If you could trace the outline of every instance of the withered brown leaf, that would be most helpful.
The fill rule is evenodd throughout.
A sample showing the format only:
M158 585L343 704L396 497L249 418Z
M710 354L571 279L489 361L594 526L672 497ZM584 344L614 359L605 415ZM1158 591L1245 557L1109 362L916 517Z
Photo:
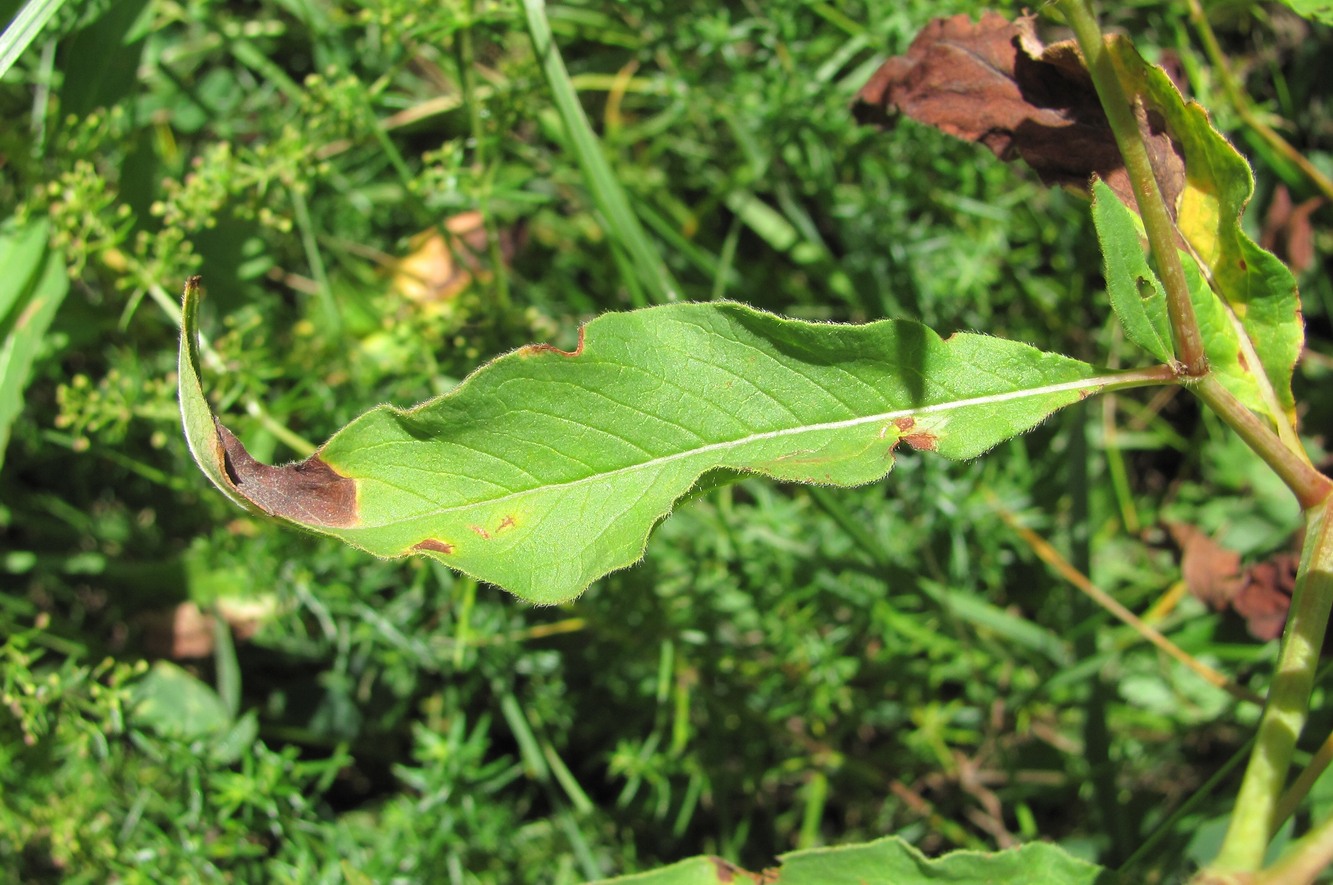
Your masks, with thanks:
M1093 174L1104 180L1128 206L1137 207L1116 142L1075 43L1063 42L1044 47L1035 34L1033 17L1027 16L1012 22L990 11L975 23L966 14L932 21L916 36L906 55L888 59L859 92L853 109L860 120L888 127L899 113L962 139L981 143L1006 162L1019 157L1037 172L1043 182L1087 191ZM1185 182L1183 156L1166 132L1160 116L1138 102L1135 109L1166 203L1173 208Z
M1234 610L1246 620L1248 630L1255 638L1267 641L1279 637L1284 629L1295 585L1299 557L1291 553L1281 553L1248 568L1245 573L1245 582L1232 603Z
M1282 255L1295 271L1306 271L1313 267L1315 260L1314 231L1311 221L1312 214L1324 204L1323 198L1318 196L1309 198L1298 205L1294 205L1287 187L1280 184L1275 190L1265 218L1259 244L1265 249Z
M1167 528L1182 552L1181 565L1182 576L1190 593L1213 609L1219 611L1229 608L1243 584L1240 554L1223 546L1196 527L1183 523L1170 523Z

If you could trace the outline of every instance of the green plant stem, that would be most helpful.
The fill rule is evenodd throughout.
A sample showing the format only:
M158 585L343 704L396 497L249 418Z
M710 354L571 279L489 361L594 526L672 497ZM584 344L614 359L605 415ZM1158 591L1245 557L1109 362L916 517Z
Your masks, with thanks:
M1199 327L1193 311L1176 242L1176 231L1155 178L1130 100L1126 95L1088 0L1060 0L1059 5L1076 36L1127 168L1154 260L1164 287L1181 376L1200 380L1189 387L1207 404L1214 409L1277 474L1291 488L1304 510L1315 506L1333 490L1331 481L1313 468L1300 450L1298 440L1290 447L1272 429L1241 404L1221 383L1209 375Z
M1255 451L1295 494L1303 510L1309 510L1327 499L1333 489L1333 481L1318 471L1299 453L1287 447L1266 423L1247 408L1215 377L1209 376L1188 387L1215 412Z
M1153 171L1146 147L1142 139L1133 106L1125 92L1091 6L1089 0L1060 0L1059 5L1074 32L1126 167L1155 262L1165 290L1168 311L1181 373L1188 377L1202 377L1208 370L1200 330L1192 306L1182 264L1176 248L1176 231Z
M1281 827L1296 811L1301 802L1308 796L1315 783L1333 761L1333 733L1331 733L1283 794L1278 804L1274 826L1275 830ZM1328 673L1323 671L1318 678L1323 679Z
M291 200L296 221L312 275L316 281L319 300L324 313L335 335L340 335L342 328L342 317L333 295L325 264L318 243L305 195L300 184L288 187L288 193Z
M1260 868L1273 828L1277 806L1289 768L1294 747L1305 722L1319 656L1333 602L1333 498L1327 498L1320 506L1306 510L1307 525L1301 566L1295 586L1278 662L1256 738L1256 745L1248 765L1221 850L1209 873L1249 873Z

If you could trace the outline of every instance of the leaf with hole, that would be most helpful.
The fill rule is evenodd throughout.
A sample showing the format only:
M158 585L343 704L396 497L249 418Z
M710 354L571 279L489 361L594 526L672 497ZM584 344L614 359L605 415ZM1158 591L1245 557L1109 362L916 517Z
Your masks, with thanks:
M1108 297L1129 338L1163 361L1172 359L1171 333L1163 285L1149 262L1141 219L1104 183L1094 182L1093 219L1103 254ZM1212 290L1194 258L1182 249L1180 258L1209 364L1216 377L1249 408L1261 413L1268 412L1267 386L1251 367L1258 363L1246 360L1245 330L1230 309Z

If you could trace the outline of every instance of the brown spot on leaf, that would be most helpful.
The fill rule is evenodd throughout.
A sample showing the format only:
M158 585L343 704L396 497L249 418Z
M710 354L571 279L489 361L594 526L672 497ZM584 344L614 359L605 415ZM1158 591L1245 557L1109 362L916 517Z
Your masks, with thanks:
M515 517L512 515L506 515L499 524L496 529L496 533L515 527L517 524Z
M444 554L452 554L455 548L452 544L431 538L427 538L417 543L413 548L413 550L438 552Z
M895 419L894 426L902 433L906 433L912 430L916 423L913 417L908 416Z
M916 450L935 451L938 446L938 437L934 434L925 431L906 434L900 439Z
M578 332L578 343L574 351L566 351L546 343L539 343L526 345L518 349L519 356L533 356L538 354L550 352L572 358L581 355L584 347L585 328L581 326Z
M358 524L356 481L335 472L316 454L302 462L276 467L256 461L233 434L223 425L215 420L218 437L223 449L225 470L230 483L237 492L265 512L300 524L325 527L349 527Z
M746 881L754 883L760 883L766 880L762 876L756 875L718 856L707 856L707 860L712 864L716 878L719 883L732 883L740 881Z
M492 537L487 530L476 524L468 526L471 530L484 540L490 541Z
M1121 156L1078 50L1071 41L1046 47L1036 37L1032 16L1010 22L997 13L987 13L975 23L966 14L932 21L917 35L906 55L887 60L860 91L852 109L860 120L888 127L900 113L961 139L983 144L1002 160L1023 159L1045 183L1087 190L1093 174L1105 181L1128 206L1137 207ZM1137 104L1136 115L1168 207L1174 207L1185 183L1183 156L1164 130L1161 116Z

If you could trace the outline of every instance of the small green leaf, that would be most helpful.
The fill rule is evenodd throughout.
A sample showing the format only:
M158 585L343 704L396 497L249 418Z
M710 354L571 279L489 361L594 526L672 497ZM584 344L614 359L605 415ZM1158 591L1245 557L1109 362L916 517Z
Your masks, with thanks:
M1098 178L1094 183L1092 213L1104 260L1104 272L1110 301L1129 338L1163 362L1172 361L1174 354L1170 326L1165 304L1165 293L1159 280L1148 266L1142 228L1133 212L1125 207L1105 183Z
M794 852L781 856L781 866L764 871L762 881L774 885L912 885L982 883L1005 883L1009 885L1107 885L1114 879L1110 871L1073 857L1059 847L1048 843L1033 843L1000 852L957 851L932 860L898 837L890 837L868 843ZM726 882L743 882L757 877L716 857L698 857L651 872L605 880L597 885L715 885Z
M232 726L233 720L222 700L212 688L178 666L167 661L159 661L135 686L133 720L139 726L149 728L166 737L187 740L193 740L221 733Z
M281 468L258 464L211 414L200 383L196 342L197 282L191 281L182 314L180 396L187 436L204 473L237 502L387 558L422 553L539 604L573 599L594 579L639 560L653 528L696 484L750 472L788 481L846 486L868 483L889 473L897 447L931 451L952 459L972 458L1037 424L1054 411L1110 386L1127 386L1167 379L1099 372L1088 364L1023 344L976 334L958 334L946 341L913 321L886 321L860 326L796 322L730 303L671 305L603 316L587 324L573 353L535 344L494 360L447 394L408 410L378 407L349 423L307 461Z

